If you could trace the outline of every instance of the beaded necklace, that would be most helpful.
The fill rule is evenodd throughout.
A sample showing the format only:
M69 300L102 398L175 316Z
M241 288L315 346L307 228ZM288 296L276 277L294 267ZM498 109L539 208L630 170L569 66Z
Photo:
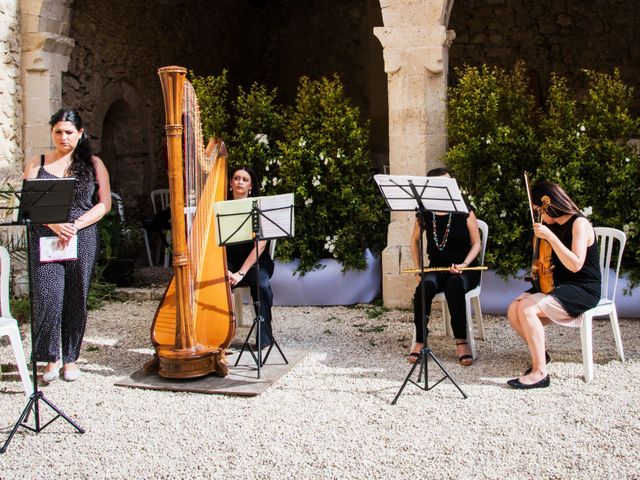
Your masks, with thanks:
M448 220L442 242L439 242L437 236L436 215L432 211L432 223L433 237L435 244L439 251L441 251L445 248L450 230L452 215L450 212L448 215Z

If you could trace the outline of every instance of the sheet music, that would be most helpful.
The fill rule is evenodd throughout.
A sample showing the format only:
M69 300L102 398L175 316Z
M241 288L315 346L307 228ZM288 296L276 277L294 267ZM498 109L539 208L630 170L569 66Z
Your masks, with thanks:
M56 236L44 237L40 237L39 241L40 251L40 262L49 262L69 260L77 260L78 242L77 235L74 235L64 248L60 246L59 238Z
M214 207L216 226L216 230L218 245L245 242L253 239L253 234L251 216L254 198L246 198L246 199L222 201L214 203Z
M437 177L426 177L395 175L386 175L378 174L373 177L391 210L408 211L416 211L418 206L410 186L414 185L426 209L432 211L468 213L468 209L463 199L455 179L441 176Z
M259 208L261 212L260 225L260 237L265 239L278 238L289 236L294 236L294 218L293 213L294 193L259 197Z

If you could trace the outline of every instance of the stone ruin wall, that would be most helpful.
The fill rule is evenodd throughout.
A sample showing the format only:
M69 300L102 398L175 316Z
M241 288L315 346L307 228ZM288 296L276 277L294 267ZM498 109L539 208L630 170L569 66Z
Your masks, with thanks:
M18 175L22 170L23 153L22 148L22 112L20 78L20 47L19 18L17 0L0 0L0 47L2 54L0 82L0 181L6 177Z
M622 80L635 88L634 110L640 116L640 66L637 61L640 56L640 44L637 40L637 31L640 25L640 3L636 0L600 0L588 2L576 0L538 0L534 2L527 0L455 0L449 27L457 33L449 53L450 66L477 65L484 63L510 69L518 59L524 59L531 81L532 91L542 105L545 99L552 72L568 77L568 85L578 92L584 92L587 77L580 72L584 68L610 73L619 66Z

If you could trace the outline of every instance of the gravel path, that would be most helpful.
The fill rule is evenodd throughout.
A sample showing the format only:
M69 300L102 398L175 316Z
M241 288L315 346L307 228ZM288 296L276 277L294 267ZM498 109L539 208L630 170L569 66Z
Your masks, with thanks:
M274 307L274 324L280 346L310 351L297 366L259 397L243 397L165 392L117 387L113 383L138 369L150 356L149 327L157 301L113 302L91 313L80 362L84 376L73 384L61 380L43 388L46 396L87 430L81 436L60 418L37 435L21 429L0 459L1 479L22 478L280 478L456 478L524 479L533 478L640 478L640 396L640 320L622 320L621 327L628 362L615 361L615 347L608 321L597 321L594 326L595 376L591 385L583 384L579 331L560 327L548 328L552 387L531 392L513 391L504 382L524 369L528 361L523 345L508 326L505 317L485 316L487 341L477 341L480 357L473 367L458 366L452 340L445 337L441 317L435 312L431 323L433 352L470 398L465 400L447 379L428 392L408 384L395 407L390 404L410 368L404 359L410 347L413 330L410 312L369 307ZM2 443L26 403L17 374L8 373L0 381L0 438ZM0 360L3 365L13 363L10 347L1 343ZM433 379L439 378L439 370L433 364L429 370Z

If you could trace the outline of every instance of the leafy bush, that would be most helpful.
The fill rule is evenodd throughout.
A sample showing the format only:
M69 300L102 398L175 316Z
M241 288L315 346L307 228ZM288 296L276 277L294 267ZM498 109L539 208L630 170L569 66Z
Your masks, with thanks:
M460 82L449 90L448 130L451 147L445 157L445 163L453 170L478 218L490 225L489 246L486 255L486 262L505 275L513 274L531 262L531 252L524 247L523 239L531 234L526 191L523 185L523 172L528 169L535 171L538 161L539 142L536 127L539 114L533 97L528 91L523 63L518 63L511 74L496 67L467 67L463 70L456 70Z
M233 131L228 141L230 167L243 164L252 166L261 179L262 194L294 193L296 197L295 222L295 238L278 240L276 256L286 261L300 257L299 272L304 273L318 267L320 259L333 256L347 269L366 269L365 247L379 252L384 244L388 219L384 212L384 203L372 180L370 158L367 146L369 131L360 119L360 111L351 104L338 77L313 81L306 77L301 77L295 106L282 106L276 103L277 92L255 83L247 92L241 88L232 105L234 112L233 125L221 124L212 130L204 129L203 133ZM192 75L200 104L202 123L214 123L204 117L210 112L218 117L218 121L232 117L218 112L227 97L226 81L218 77L199 78Z
M230 155L230 168L241 165L252 166L258 177L262 179L262 193L267 194L273 191L271 183L267 186L267 176L277 170L280 152L277 140L282 138L282 131L284 119L281 106L275 102L277 90L268 91L264 86L254 83L247 92L241 86L234 104L235 114L235 126L229 143Z
M316 268L320 259L331 256L339 260L345 269L366 269L364 249L380 250L385 240L387 217L384 213L384 204L372 178L369 152L367 146L369 133L368 124L362 125L359 109L351 105L338 76L331 79L325 78L315 81L303 76L300 80L295 105L286 116L283 141L279 142L282 158L278 173L272 177L272 184L277 185L280 192L294 192L297 200L295 237L278 242L278 254L285 259L300 258L299 272L303 273Z
M476 208L476 214L490 225L490 245L487 251L487 262L493 264L504 275L512 274L530 264L532 236L525 189L521 180L523 170L531 171L531 181L548 179L561 185L590 218L594 225L608 226L624 230L629 235L622 265L633 283L640 281L640 174L640 153L630 140L639 134L640 120L631 116L629 107L633 97L632 89L621 82L618 71L611 75L585 70L589 86L587 94L580 98L568 89L566 79L553 75L549 90L545 113L537 111L532 97L528 92L523 63L518 63L511 73L485 66L481 68L469 67L455 72L460 75L459 83L450 89L448 129L452 146L444 161L457 173L462 185L467 188L470 201Z

